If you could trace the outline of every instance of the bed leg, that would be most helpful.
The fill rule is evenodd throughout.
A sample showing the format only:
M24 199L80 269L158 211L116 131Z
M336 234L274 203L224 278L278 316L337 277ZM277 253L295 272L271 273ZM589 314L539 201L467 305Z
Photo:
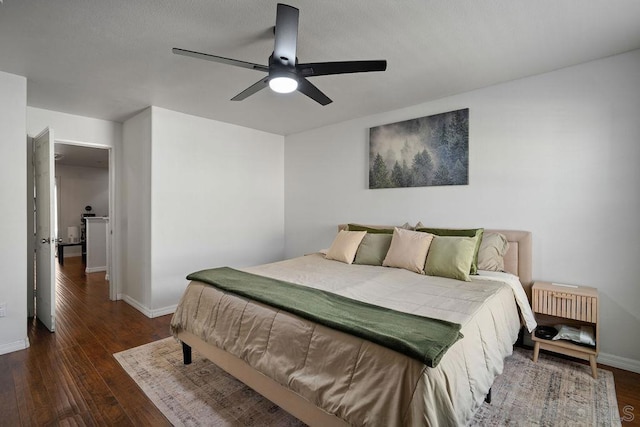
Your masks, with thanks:
M516 341L514 345L514 347L522 347L524 346L524 342L525 326L521 327Z
M183 342L182 341L183 358L183 362L186 366L187 365L192 363L192 350L190 346Z
M492 392L491 387L485 397L485 401L486 403L491 404L492 396Z

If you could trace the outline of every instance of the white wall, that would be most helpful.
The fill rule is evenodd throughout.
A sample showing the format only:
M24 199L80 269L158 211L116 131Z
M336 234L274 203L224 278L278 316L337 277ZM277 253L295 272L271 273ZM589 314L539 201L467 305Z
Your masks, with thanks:
M125 122L123 130L123 198L124 202L123 229L126 240L122 263L124 272L122 298L147 315L153 317L173 311L187 284L186 275L197 270L219 266L246 266L282 259L284 248L284 137L155 107L151 107Z
M120 270L122 274L120 292L124 299L138 308L150 307L151 297L151 284L150 280L151 266L151 148L151 108L148 108L125 122L123 126L123 142L121 164L121 221L122 243L121 250L117 253L121 266Z
M80 231L81 223L81 214L85 212L85 206L92 206L92 212L98 216L109 216L109 172L107 168L84 167L56 164L55 173L59 196L58 217L59 237L67 242L67 227L76 226ZM65 257L81 255L81 247L72 246L64 250Z
M225 123L152 107L152 291L151 309L157 310L177 303L187 284L185 276L193 271L218 266L245 266L283 259L284 250L284 137Z
M86 271L88 273L107 270L107 234L109 218L101 217L89 217L86 220Z
M28 347L27 328L27 219L26 214L27 206L27 154L26 131L26 77L0 72L0 159L4 159L0 168L0 217L0 235L2 239L0 246L0 269L2 276L0 283L0 304L6 304L6 316L0 318L0 354L22 349Z
M339 222L388 223L421 222L433 226L474 227L523 229L532 231L534 248L533 278L594 286L600 289L602 326L601 333L601 361L640 368L640 342L636 339L640 330L640 220L640 61L640 50L403 109L288 136L285 145L285 255L295 256L330 245ZM368 127L469 107L470 111L470 177L468 186L368 190Z

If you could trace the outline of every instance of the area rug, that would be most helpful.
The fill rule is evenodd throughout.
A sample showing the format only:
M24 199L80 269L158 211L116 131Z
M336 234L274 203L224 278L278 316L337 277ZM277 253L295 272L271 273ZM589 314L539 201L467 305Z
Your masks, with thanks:
M304 426L304 424L223 371L193 350L193 364L183 365L181 346L172 337L114 354L116 359L173 425L180 426ZM470 425L479 426L535 426L576 425L620 426L620 421L612 372L599 369L597 381L590 376L590 367L541 353L538 363L531 362L531 351L516 347L514 354L507 358L504 373L496 379L492 389L492 404L483 403Z

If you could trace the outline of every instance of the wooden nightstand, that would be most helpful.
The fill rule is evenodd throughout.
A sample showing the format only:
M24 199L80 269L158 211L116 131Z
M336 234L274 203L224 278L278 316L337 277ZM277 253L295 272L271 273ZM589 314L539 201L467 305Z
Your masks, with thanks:
M578 345L566 340L559 340L555 341L537 338L534 331L531 336L534 343L533 361L537 362L540 348L589 361L593 377L597 379L597 369L596 358L599 352L599 303L598 292L596 288L581 286L574 287L557 285L547 282L534 282L532 289L532 307L539 325L550 325L563 324L573 326L581 326L588 325L593 326L595 333L595 347Z

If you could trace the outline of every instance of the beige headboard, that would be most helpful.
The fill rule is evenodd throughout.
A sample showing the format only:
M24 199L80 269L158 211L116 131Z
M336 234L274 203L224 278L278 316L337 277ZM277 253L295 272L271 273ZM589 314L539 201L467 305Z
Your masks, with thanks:
M529 299L531 302L532 270L532 237L531 232L518 230L502 230L486 229L484 233L494 232L498 232L504 235L509 242L509 248L504 258L506 271L518 276ZM364 225L374 228L389 228L394 226L368 225ZM347 224L340 224L337 230L343 230L347 229Z
M505 266L506 271L518 276L529 299L531 302L532 272L532 237L531 232L518 230L498 230L486 229L484 233L494 232L498 232L504 235L509 242L509 248L504 258Z

